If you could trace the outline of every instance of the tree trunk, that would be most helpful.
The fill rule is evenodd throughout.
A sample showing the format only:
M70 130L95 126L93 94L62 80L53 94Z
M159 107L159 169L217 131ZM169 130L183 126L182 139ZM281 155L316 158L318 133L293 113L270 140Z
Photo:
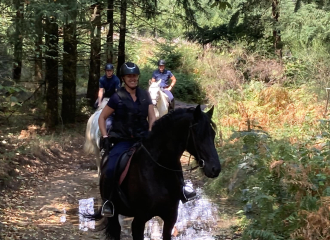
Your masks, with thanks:
M107 55L107 63L113 63L113 54L114 56L113 49L113 29L114 25L113 20L114 4L114 0L108 0L107 18L107 22L109 25L109 30L107 36L107 51L106 49Z
M117 73L117 77L118 75L121 80L120 72L120 68L125 62L125 44L126 28L126 24L127 4L127 0L121 0L121 6L120 29L119 44L118 49L118 56Z
M14 0L14 5L16 10L15 27L15 31L14 50L14 54L13 75L13 79L17 82L20 80L22 67L22 61L23 41L23 32L22 25L24 14L23 16L24 8L24 1L20 0Z
M101 43L101 10L100 5L93 5L93 12L91 22L92 22L91 37L91 45L90 58L89 77L87 93L86 97L90 99L90 103L92 106L97 98L100 74L100 65Z
M280 32L281 31L277 30L277 25L279 21L280 12L279 9L279 4L280 0L273 0L272 5L272 15L274 22L273 33L273 37L275 53L276 54L278 55L281 60L282 58L282 45Z
M43 80L42 73L42 67L43 69L42 62L42 47L41 49L43 42L43 35L42 20L42 16L39 11L36 13L35 26L36 35L35 44L35 62L34 75L34 79L37 83L41 84L42 80Z
M76 80L77 58L77 52L76 29L76 17L77 15L76 6L72 6L71 8L72 10L70 15L71 19L67 18L65 26L64 24L63 35L64 42L63 45L64 49L63 58L63 78L62 109L61 113L62 119L64 124L69 123L75 123L76 103Z
M47 128L51 129L55 127L58 123L58 26L54 17L46 18L46 23L45 30L46 34L45 39L46 48L45 57L46 66L45 77L47 84L46 101L47 105L46 110L46 124Z

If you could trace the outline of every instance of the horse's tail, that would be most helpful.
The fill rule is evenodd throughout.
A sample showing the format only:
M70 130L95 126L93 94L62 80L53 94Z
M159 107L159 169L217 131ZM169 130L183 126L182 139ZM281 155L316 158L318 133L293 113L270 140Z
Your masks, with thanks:
M89 118L89 119L87 123L85 134L85 139L84 148L85 153L89 154L94 153L94 147L92 141L93 141L91 131L92 125L94 114Z
M85 135L84 151L88 154L94 154L97 156L99 156L99 132L98 119L101 112L102 111L97 111L88 119Z

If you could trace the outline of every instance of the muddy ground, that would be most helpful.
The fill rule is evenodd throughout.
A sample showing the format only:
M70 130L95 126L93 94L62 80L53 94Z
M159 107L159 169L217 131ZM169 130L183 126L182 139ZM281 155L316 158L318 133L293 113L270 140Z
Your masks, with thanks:
M42 128L31 126L19 134L8 135L6 131L0 132L0 153L3 161L12 160L3 167L7 169L12 180L2 181L0 204L0 239L4 240L15 239L102 239L102 232L85 231L79 230L78 204L80 199L94 198L99 203L98 179L94 156L88 156L83 152L84 134L83 128L71 136L52 137L49 145L38 139L38 135L42 133ZM217 223L217 231L214 239L239 239L239 233L233 231L233 227L237 224L235 213L239 210L220 195L215 201L218 206L219 219ZM186 172L185 179L190 179L196 188L199 187L203 188L206 179L197 170L191 173ZM184 155L182 161L184 168L188 170L188 155ZM23 145L26 151L21 151ZM177 107L181 107L180 103L177 103ZM132 238L125 236L127 240Z

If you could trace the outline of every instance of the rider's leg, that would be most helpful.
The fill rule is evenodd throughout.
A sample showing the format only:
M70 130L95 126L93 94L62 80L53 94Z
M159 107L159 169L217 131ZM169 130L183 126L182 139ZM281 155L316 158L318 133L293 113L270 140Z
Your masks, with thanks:
M168 90L164 89L166 90L163 90L166 95L168 96L169 102L169 110L170 110L174 109L175 105L174 98L173 94Z
M101 176L100 181L100 190L103 203L101 211L101 215L107 217L112 217L114 213L114 208L112 202L110 201L112 196L114 184L114 178L113 180L114 175L114 171L116 163L115 158L113 153L111 159L109 153L109 158L104 169L104 171Z
M114 146L111 150L109 154L109 158L102 174L100 184L101 195L103 202L102 208L101 211L101 215L107 217L112 217L114 213L114 206L111 200L113 193L113 191L117 183L115 180L115 172L118 160L122 153L130 148L130 147L135 143L130 141L128 142L119 142L116 144Z
M173 98L171 102L169 104L169 110L173 109L174 111L175 107L175 99Z

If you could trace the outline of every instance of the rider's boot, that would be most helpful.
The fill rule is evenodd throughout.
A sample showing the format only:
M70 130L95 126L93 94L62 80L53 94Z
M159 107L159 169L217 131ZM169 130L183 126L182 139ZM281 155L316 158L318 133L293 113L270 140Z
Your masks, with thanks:
M184 182L183 175L182 173L179 173L179 177L181 182L182 189L182 193L181 200L183 204L187 202L196 198L197 196L197 195L193 188L189 186L186 186Z
M114 206L112 202L110 201L112 194L112 190L113 184L112 179L105 176L102 177L104 178L100 181L102 182L101 187L100 185L103 195L102 193L103 204L101 210L101 215L105 217L113 217L114 215Z
M174 97L171 102L169 104L169 110L174 110L175 106L175 102Z

